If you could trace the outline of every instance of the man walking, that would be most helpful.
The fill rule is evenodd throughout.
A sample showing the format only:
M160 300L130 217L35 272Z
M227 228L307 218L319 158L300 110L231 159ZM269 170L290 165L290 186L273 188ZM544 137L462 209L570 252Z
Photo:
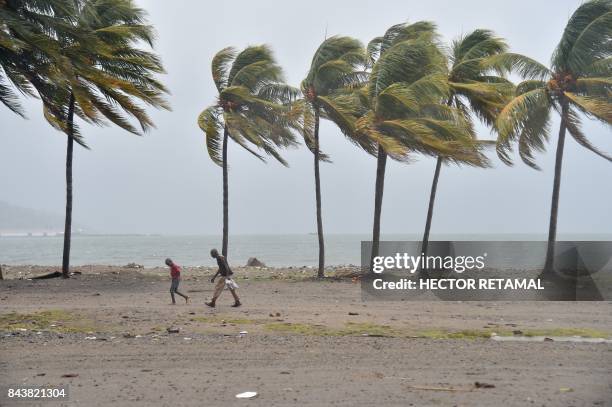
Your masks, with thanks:
M214 283L216 278L220 275L219 279L215 285L213 297L210 302L206 302L205 304L210 307L216 307L216 301L221 294L224 288L227 287L236 302L231 307L237 307L242 306L236 290L239 287L231 277L233 273L228 264L224 256L219 254L216 249L211 249L210 255L217 260L218 270L211 279L211 283Z

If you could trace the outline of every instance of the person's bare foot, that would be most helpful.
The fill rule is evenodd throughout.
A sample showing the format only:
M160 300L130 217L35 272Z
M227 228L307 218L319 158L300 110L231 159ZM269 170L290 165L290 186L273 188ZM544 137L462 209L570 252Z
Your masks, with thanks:
M176 302L173 302L168 305L176 305Z
M236 301L232 306L233 307L240 307L242 305L240 301Z
M205 302L205 305L210 306L208 307L214 308L216 304L214 304L216 303L212 301L210 302Z
M185 298L186 304L189 304L190 302L190 297L188 296Z

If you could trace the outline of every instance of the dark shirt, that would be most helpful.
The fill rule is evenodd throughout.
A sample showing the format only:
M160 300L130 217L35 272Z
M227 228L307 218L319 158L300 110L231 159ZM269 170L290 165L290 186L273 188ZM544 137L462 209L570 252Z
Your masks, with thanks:
M233 273L228 264L226 260L222 255L218 255L217 260L216 258L219 269L219 274L224 277L227 277L232 275Z

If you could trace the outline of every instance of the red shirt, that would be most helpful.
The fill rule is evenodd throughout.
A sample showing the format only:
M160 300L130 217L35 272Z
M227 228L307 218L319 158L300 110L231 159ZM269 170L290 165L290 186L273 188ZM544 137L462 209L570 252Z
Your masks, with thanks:
M174 279L180 278L180 271L181 271L180 267L176 264L172 264L170 267L171 274L171 278Z

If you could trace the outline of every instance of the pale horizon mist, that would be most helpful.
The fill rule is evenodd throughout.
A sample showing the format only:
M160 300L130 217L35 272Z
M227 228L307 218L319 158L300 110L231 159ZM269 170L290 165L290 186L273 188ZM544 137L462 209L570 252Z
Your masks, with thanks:
M489 28L508 41L511 49L547 64L570 14L579 6L580 1L561 0L552 7L545 2L503 2L470 1L459 5L438 0L426 2L386 1L350 1L291 3L281 1L216 3L188 1L166 2L139 0L138 4L149 12L149 17L158 34L155 51L162 57L167 73L159 78L169 87L172 112L149 110L157 128L140 138L115 127L95 127L80 123L81 131L91 149L75 148L73 220L97 233L131 233L177 235L220 235L222 224L222 200L221 169L210 161L204 143L204 134L196 125L197 115L215 101L216 91L210 72L210 60L217 51L231 45L242 49L245 45L269 43L290 84L297 87L306 73L313 54L326 35L349 35L366 43L393 24L405 21L433 20L446 42L477 28ZM547 234L559 117L554 114L547 151L536 157L542 171L531 170L516 157L514 168L503 165L491 149L492 170L444 166L440 177L431 234ZM291 165L288 169L271 160L264 164L231 142L229 148L230 236L244 234L304 234L316 232L313 157L304 146L281 153ZM0 200L21 207L63 215L65 201L65 158L66 136L52 129L44 120L40 100L21 99L29 120L24 120L0 105L1 137ZM321 148L334 162L321 165L323 223L325 234L371 234L376 160L347 141L332 123L321 122ZM612 232L611 190L612 164L580 146L568 134L564 155L558 225L558 234L604 234ZM422 234L436 159L415 155L415 162L408 165L388 160L381 230L383 234ZM584 134L603 151L612 152L611 128L583 117ZM489 129L479 125L479 138L492 138Z

